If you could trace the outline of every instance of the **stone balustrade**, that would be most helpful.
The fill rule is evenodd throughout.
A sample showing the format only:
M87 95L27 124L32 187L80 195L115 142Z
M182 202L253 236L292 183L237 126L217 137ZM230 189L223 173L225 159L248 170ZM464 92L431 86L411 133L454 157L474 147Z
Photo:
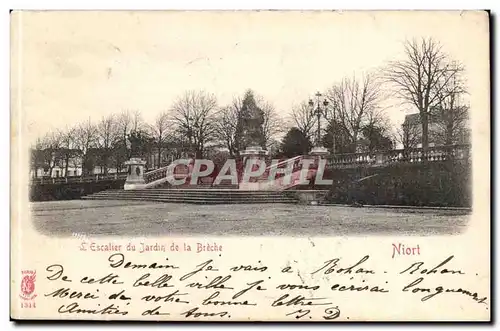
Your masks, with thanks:
M144 173L144 177L145 183L150 183L155 181L166 177L167 176L169 166L164 167ZM174 176L177 175L186 175L190 172L187 166L180 164L181 165L177 165L174 169Z
M326 158L328 159L327 168L345 168L382 167L400 163L415 164L427 162L440 162L450 160L469 160L470 156L470 145L453 145L447 146L430 147L425 153L422 148L406 149L397 149L378 152L370 152L330 155ZM259 182L267 181L271 168L277 167L281 168L287 166L288 162L294 162L293 173L301 169L300 160L308 158L316 159L315 157L308 155L298 156L288 160L283 160L277 164L272 165L268 159L266 170L263 175L252 181ZM144 173L145 183L151 183L166 177L168 170L168 166ZM190 170L188 166L184 165L177 165L174 170L174 176L183 177L188 176ZM309 168L314 168L318 164L314 164ZM277 178L282 177L282 175L278 175Z
M396 163L412 163L435 162L451 160L468 160L470 156L470 145L454 145L450 146L429 147L426 153L422 148L406 149L398 149L379 152L371 152L343 154L330 155L328 158L328 166L332 168L348 168L385 166Z
M127 177L127 173L115 173L111 174L99 174L83 176L54 177L46 177L30 178L30 185L53 184L78 183L85 183L105 181L116 180L121 180Z

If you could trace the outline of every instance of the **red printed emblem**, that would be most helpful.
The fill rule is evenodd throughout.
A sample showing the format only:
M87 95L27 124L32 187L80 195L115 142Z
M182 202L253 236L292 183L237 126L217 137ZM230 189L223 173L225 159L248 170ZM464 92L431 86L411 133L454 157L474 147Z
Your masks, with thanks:
M34 294L35 288L36 275L36 271L28 270L23 270L22 273L21 288L21 292L20 297L25 300L31 300L35 298L37 294Z

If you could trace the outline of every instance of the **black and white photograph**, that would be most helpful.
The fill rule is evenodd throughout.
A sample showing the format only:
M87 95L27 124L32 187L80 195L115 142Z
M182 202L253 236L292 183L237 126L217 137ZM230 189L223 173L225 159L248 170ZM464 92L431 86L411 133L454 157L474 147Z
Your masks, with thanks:
M25 53L35 49L40 55L23 69L40 78L32 86L25 84L24 101L28 108L48 107L56 116L34 115L28 125L31 134L29 175L32 218L36 228L47 236L96 235L138 236L167 235L300 236L357 235L455 235L466 229L472 206L470 113L479 110L471 109L468 58L462 55L460 39L446 37L455 30L406 29L381 31L344 30L341 22L319 30L330 16L312 15L307 24L295 30L272 25L272 17L283 13L255 13L242 20L241 13L222 12L209 19L210 27L191 24L197 15L151 13L131 14L120 20L120 26L106 26L107 13L69 14L62 19L52 14L50 22L40 13L25 30L26 35L42 28L55 32L37 36L36 42L24 45ZM95 28L77 24L83 19L95 22Z

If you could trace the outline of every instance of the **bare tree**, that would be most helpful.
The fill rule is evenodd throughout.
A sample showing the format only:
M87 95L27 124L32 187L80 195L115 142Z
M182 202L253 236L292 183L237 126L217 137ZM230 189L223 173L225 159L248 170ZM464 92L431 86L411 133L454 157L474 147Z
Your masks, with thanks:
M349 134L351 149L355 153L361 129L363 126L369 124L374 125L383 118L379 103L382 96L379 82L373 74L365 74L360 81L355 77L349 78L345 78L338 84L329 89L326 94L330 102L329 112L327 114L327 119L341 125L343 130Z
M108 169L110 161L113 151L113 146L116 141L120 136L118 125L118 118L112 114L102 118L100 122L97 124L96 133L97 133L96 140L96 147L99 148L99 157L98 164L102 167L104 174L108 174Z
M60 138L61 143L61 147L60 151L64 164L64 176L68 178L68 172L69 164L71 159L78 155L75 149L75 128L68 127L64 130L58 131L57 135L58 134Z
M91 164L89 164L90 159L89 157L89 153L92 148L96 147L97 141L97 127L89 120L82 123L76 128L75 135L75 142L78 149L80 150L82 158L81 166L82 168L82 176L86 174L88 169Z
M450 145L458 143L463 143L467 140L468 132L469 106L465 104L462 96L466 93L465 85L459 72L456 63L452 63L449 70L445 73L440 81L443 85L437 84L438 91L436 92L437 98L436 106L432 107L431 111L436 127L432 133L436 142L443 145ZM448 79L447 75L453 75L452 79Z
M32 145L30 149L31 153L30 162L31 166L31 170L33 173L33 178L37 178L38 176L38 169L43 168L45 165L44 150L46 147L42 138L37 138L36 142Z
M292 108L291 119L294 127L298 128L310 141L313 141L314 129L314 125L316 121L316 116L311 110L311 108L308 102L303 102L298 105Z
M143 130L145 125L145 123L143 119L140 111L136 110L132 112L132 123L131 121L132 126L132 130L136 131Z
M57 131L49 133L42 139L44 147L44 155L45 161L48 167L49 176L52 176L53 169L57 166L60 167L62 166L62 160L60 151L62 144L62 137Z
M437 107L436 112L436 119L435 123L437 128L433 132L435 141L439 144L442 145L465 144L469 142L470 131L468 125L470 106L458 104L448 108Z
M240 146L239 142L236 138L242 102L240 98L234 98L231 104L227 106L222 108L218 113L215 123L216 133L217 138L225 148L227 148L229 152L231 157L239 155L240 150Z
M128 111L124 111L117 115L117 126L120 136L123 141L125 141L127 136L130 131L132 126L131 123L132 122L131 113Z
M119 132L121 137L125 141L128 134L133 131L137 131L143 129L145 125L141 115L140 111L134 111L126 110L117 116L116 120Z
M61 155L60 151L62 144L61 139L61 135L57 132L49 132L41 138L37 139L35 146L32 146L31 151L31 158L32 168L34 171L36 178L38 169L42 168L48 172L49 176L52 176L52 173L55 166L61 165Z
M264 120L262 124L265 144L268 149L274 146L275 142L279 134L283 133L286 129L283 119L279 116L274 107L271 103L267 102L260 98L259 105L263 112L263 118Z
M202 158L206 144L215 139L216 127L215 123L217 108L217 102L215 96L203 91L191 91L186 92L173 103L172 110L172 118L175 124L177 132L187 137L190 145L194 150L197 158Z
M399 144L402 145L403 149L409 149L416 148L421 141L421 128L415 125L410 125L404 124L396 130L394 137L394 141Z
M114 162L116 168L121 170L123 165L123 162L130 157L130 153L127 147L127 143L129 135L133 132L137 132L145 128L145 124L139 111L125 110L116 116L117 134L117 138L113 145L113 149L112 158Z
M158 169L161 165L161 158L163 149L167 139L171 132L170 128L171 124L168 113L162 111L156 118L153 124L148 126L150 136L153 138L154 144L156 148L157 156L157 165Z
M448 57L442 50L442 45L431 38L423 38L419 40L406 41L404 44L406 59L390 62L383 75L386 81L394 87L396 96L405 103L413 105L418 109L421 118L422 132L422 147L427 150L429 143L429 116L432 108L438 101L449 81L463 70L462 65L457 65L451 66Z

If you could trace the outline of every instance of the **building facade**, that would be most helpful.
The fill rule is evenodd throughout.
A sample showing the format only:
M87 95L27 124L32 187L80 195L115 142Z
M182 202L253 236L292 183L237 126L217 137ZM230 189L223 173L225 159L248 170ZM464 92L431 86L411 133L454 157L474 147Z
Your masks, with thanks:
M442 114L436 113L430 113L428 117L428 137L429 147L460 144L470 144L470 123L466 114L459 116L453 113L447 117ZM405 115L405 119L402 125L403 139L403 144L405 148L422 148L422 126L421 115L417 113Z

